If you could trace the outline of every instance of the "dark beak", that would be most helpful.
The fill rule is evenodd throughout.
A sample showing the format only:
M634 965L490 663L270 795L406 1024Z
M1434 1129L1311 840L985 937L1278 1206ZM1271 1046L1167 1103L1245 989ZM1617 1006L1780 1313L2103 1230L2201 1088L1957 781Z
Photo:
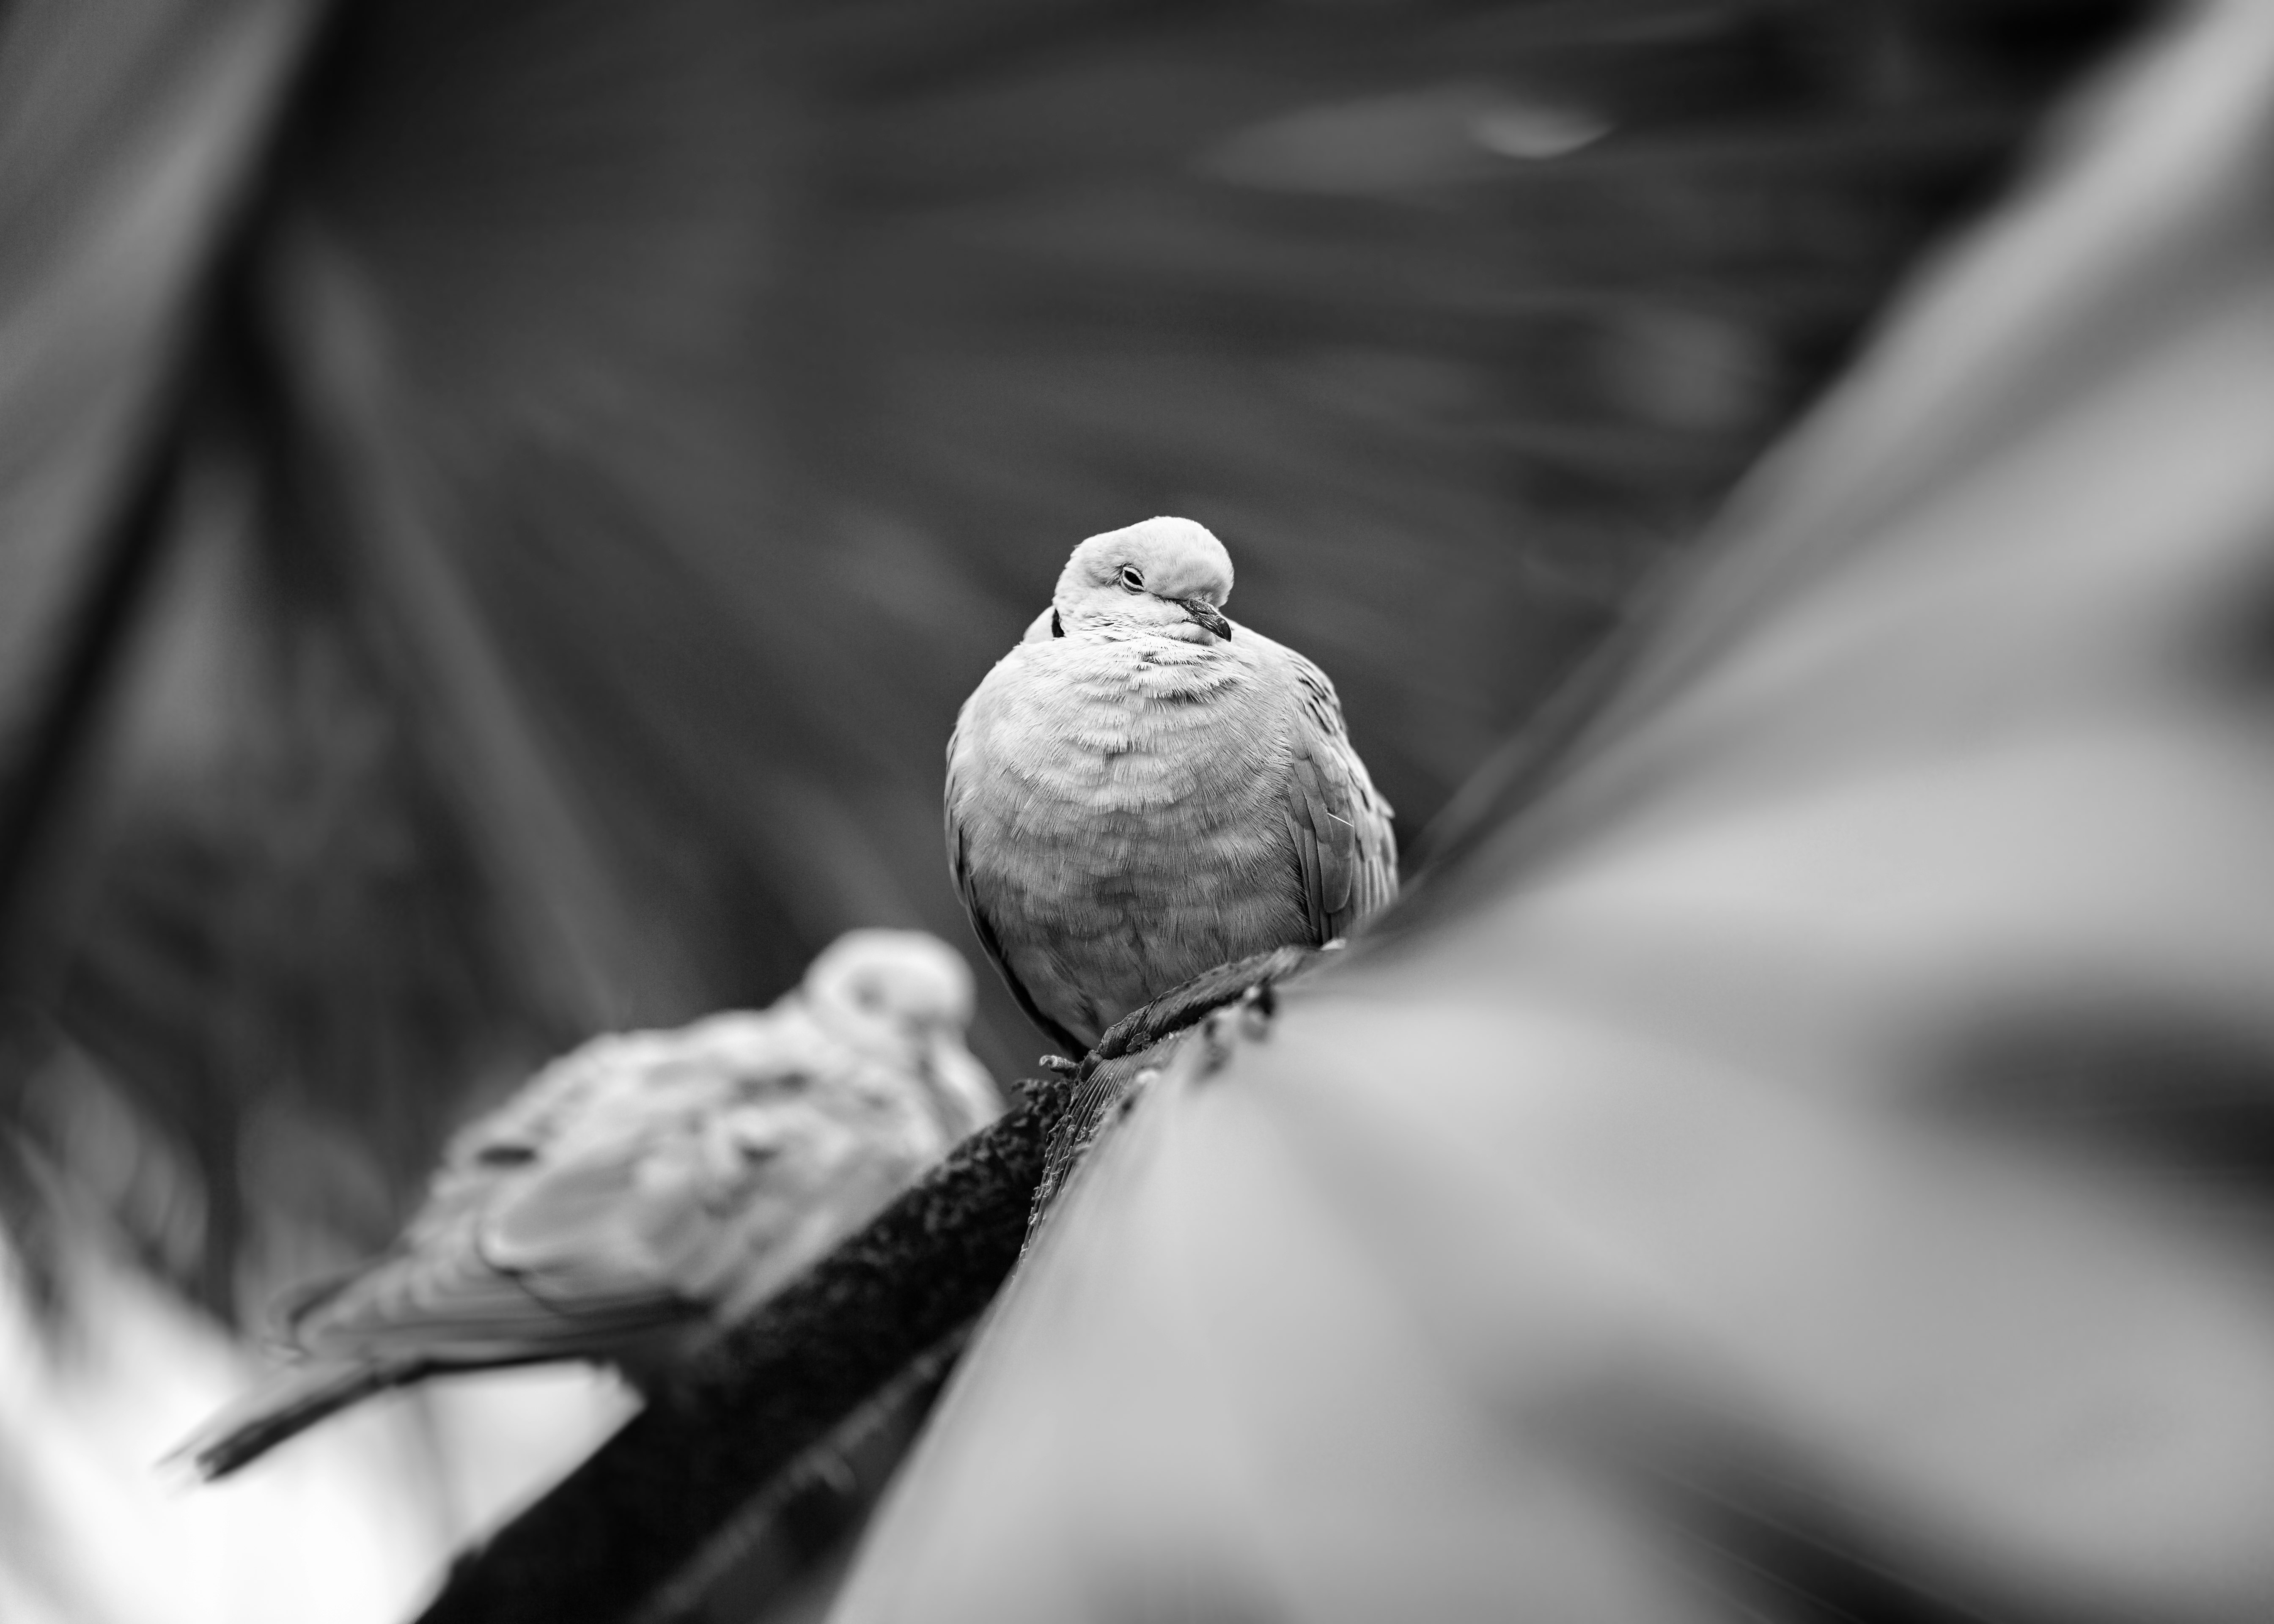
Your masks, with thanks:
M1177 600L1190 620L1220 638L1229 640L1233 633L1231 624L1216 607L1201 598L1195 597Z

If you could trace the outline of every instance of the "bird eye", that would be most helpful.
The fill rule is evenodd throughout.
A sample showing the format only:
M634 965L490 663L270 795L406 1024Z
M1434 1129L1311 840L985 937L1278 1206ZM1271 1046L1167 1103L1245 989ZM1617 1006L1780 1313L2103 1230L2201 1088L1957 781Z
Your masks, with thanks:
M1124 566L1119 572L1119 583L1126 590L1133 592L1142 590L1144 583L1141 572L1135 566Z

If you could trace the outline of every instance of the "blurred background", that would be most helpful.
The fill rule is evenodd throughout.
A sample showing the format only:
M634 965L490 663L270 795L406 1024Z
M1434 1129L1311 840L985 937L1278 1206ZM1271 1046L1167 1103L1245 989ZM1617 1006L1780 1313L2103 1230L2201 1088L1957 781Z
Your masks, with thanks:
M974 952L940 851L939 759L959 703L1040 607L1075 540L1160 512L1205 522L1238 563L1234 613L1328 669L1413 865L1434 815L1612 629L1760 451L1828 383L1921 257L1999 197L2059 95L2148 15L2109 0L1630 0L1224 4L915 0L7 0L0 22L0 1185L8 1267L0 1327L0 1613L14 1620L399 1617L459 1543L605 1431L627 1402L598 1377L491 1377L377 1407L228 1486L188 1496L151 1462L256 1367L261 1310L276 1288L384 1242L449 1127L584 1034L772 1000L842 928L920 924ZM984 972L978 1050L1000 1078L1026 1071L1043 1045Z

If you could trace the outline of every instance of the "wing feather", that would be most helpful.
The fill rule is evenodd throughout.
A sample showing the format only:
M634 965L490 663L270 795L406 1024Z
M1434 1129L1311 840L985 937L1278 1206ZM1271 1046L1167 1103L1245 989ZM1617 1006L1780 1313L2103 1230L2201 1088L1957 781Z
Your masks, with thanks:
M395 1254L297 1308L288 1327L293 1342L314 1355L372 1358L418 1357L440 1365L472 1365L600 1353L633 1337L701 1319L709 1305L681 1287L669 1248L654 1243L684 1229L698 1193L640 1178L641 1166L658 1152L660 1132L600 1154L586 1154L556 1167L540 1160L492 1180L477 1200L453 1191L456 1210L418 1226Z
M1315 945L1343 936L1394 897L1397 885L1397 858L1389 805L1380 796L1350 741L1336 690L1323 672L1299 653L1273 643L1287 666L1295 695L1288 737L1290 755L1284 817Z
M961 794L956 759L961 728L960 722L948 744L944 806L947 853L954 883L981 947L1024 1014L1069 1056L1083 1056L1088 1046L1076 1040L1065 1027L1044 1012L1013 972L973 878L960 811Z
M722 1290L795 1242L779 1207L811 1195L812 1163L843 1161L845 1133L831 1118L837 1091L786 1085L854 1061L819 1035L801 1007L779 1005L760 1016L719 1017L681 1031L600 1039L556 1063L496 1110L460 1133L424 1207L394 1252L372 1267L302 1293L286 1319L287 1335L305 1351L325 1357L406 1359L459 1366L607 1353L629 1340L717 1314Z

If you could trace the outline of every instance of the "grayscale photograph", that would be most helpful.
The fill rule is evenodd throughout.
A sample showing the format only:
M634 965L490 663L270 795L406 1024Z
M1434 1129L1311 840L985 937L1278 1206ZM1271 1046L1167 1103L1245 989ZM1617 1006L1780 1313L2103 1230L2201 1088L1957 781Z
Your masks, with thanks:
M2274 1590L2274 4L2209 0L0 0L0 1624L2268 1624Z

